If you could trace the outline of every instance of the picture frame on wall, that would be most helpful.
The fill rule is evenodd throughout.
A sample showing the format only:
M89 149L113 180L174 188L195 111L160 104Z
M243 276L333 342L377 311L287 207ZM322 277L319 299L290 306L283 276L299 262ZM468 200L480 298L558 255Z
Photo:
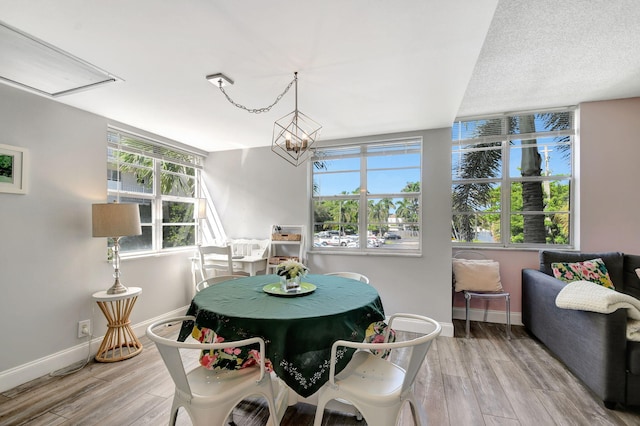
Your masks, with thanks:
M28 155L28 150L21 147L0 144L0 193L4 193L27 194Z

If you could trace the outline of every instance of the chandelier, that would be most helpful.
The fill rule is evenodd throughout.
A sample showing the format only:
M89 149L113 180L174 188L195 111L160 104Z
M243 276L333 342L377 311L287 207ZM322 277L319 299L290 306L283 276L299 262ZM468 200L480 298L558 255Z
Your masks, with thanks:
M271 105L263 108L248 108L233 101L223 87L234 82L223 74L214 74L206 77L211 83L216 84L231 104L250 113L260 113L267 112L278 103L293 85L295 86L295 110L275 121L273 131L271 150L278 155L296 167L306 161L313 154L312 147L318 138L322 126L302 112L298 110L298 84L297 71L293 79Z

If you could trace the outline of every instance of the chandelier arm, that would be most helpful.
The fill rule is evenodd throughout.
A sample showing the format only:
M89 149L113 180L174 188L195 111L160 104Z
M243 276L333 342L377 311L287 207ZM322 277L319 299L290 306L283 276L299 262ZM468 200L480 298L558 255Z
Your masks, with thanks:
M230 103L238 108L245 110L250 113L257 114L267 112L281 100L282 98L289 90L294 83L297 82L297 71L294 78L287 86L282 93L278 95L275 101L270 105L266 107L260 108L249 108L241 104L237 103L231 99L222 86L222 81L219 82L219 89L225 96Z

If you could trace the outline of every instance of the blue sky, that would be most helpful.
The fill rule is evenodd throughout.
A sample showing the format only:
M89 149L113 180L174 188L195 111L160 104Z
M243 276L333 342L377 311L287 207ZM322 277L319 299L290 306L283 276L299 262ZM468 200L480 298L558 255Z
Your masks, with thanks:
M548 169L550 175L568 175L572 174L571 165L571 161L568 148L564 150L559 146L554 137L537 137L538 151L542 158L542 163L541 167L544 175ZM478 126L483 125L485 130L483 133L497 136L503 133L502 125L503 127L505 117L496 117L498 118L484 120L456 122L452 127L452 139L454 142L461 139L469 139L474 137ZM520 176L521 151L521 140L513 139L509 154L510 158L510 168L509 173L511 177L515 177ZM535 114L535 131L539 132L552 131L554 130L547 126L540 114ZM572 120L573 114L567 111L554 113L554 116L562 119L565 124ZM460 155L454 155L452 166L455 168Z
M408 182L415 182L420 180L420 158L418 154L407 154L405 155L393 155L368 157L368 191L373 194L384 193L393 193L400 192ZM360 186L359 166L360 158L350 158L326 161L328 171L338 173L316 174L316 183L322 195L336 195L344 191L350 193Z

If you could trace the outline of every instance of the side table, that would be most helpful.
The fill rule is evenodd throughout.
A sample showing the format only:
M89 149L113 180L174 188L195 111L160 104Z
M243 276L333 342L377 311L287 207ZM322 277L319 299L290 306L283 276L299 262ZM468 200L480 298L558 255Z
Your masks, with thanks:
M129 287L125 293L115 294L109 294L105 291L97 292L93 294L93 298L100 308L107 320L108 329L100 346L94 359L99 362L115 362L130 358L138 354L142 351L143 347L131 328L129 318L136 301L142 290L140 287Z

